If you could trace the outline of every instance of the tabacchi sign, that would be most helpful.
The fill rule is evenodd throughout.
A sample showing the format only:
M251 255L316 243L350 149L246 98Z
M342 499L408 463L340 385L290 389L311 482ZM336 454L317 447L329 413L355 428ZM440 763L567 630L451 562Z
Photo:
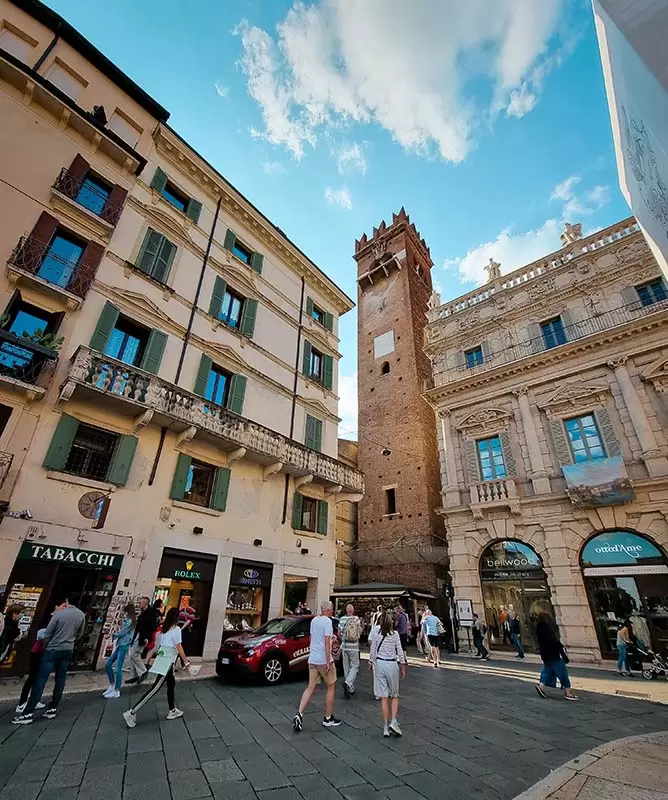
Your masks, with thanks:
M27 559L63 563L84 568L97 569L106 569L119 570L123 557L115 554L49 545L43 545L27 542L22 545L19 555L19 559Z

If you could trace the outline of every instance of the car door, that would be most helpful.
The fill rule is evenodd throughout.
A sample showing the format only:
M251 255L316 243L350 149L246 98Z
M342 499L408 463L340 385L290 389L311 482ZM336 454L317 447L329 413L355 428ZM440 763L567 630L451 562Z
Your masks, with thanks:
M311 617L297 621L286 636L286 647L288 651L289 667L292 671L306 669L308 665L308 659L310 651L310 629Z

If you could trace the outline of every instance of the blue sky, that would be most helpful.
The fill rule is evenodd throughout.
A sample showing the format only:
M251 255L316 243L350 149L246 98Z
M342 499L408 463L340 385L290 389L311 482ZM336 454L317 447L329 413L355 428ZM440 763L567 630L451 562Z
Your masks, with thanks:
M630 214L618 189L608 112L589 0L415 0L315 0L302 4L279 0L193 0L118 0L106 4L84 0L48 0L51 5L171 112L170 123L354 298L355 288L354 240L404 205L432 250L433 277L445 300L469 290L482 280L482 268L492 255L506 272L558 248L563 221L582 222L585 232L604 226ZM353 311L341 322L342 432L355 433L356 318Z

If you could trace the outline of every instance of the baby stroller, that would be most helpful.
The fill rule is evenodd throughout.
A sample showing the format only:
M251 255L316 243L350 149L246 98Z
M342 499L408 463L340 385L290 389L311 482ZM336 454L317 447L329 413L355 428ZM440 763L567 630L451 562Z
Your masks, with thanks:
M660 676L668 678L668 661L662 656L653 652L641 642L636 642L634 648L634 656L642 663L642 677L647 680L652 680ZM644 662L649 662L649 668L644 668Z

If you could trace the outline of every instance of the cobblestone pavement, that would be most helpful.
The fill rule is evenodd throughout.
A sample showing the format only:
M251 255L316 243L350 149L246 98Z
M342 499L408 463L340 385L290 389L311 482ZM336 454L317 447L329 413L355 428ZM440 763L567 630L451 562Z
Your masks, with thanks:
M513 798L565 762L597 745L622 737L668 729L668 710L655 702L580 691L581 703L566 703L559 693L544 701L526 679L484 670L485 665L451 668L411 667L404 686L400 718L404 734L403 739L382 739L378 706L370 691L370 677L363 670L358 694L347 703L339 694L336 711L345 723L338 729L321 728L323 692L319 689L301 734L293 734L290 721L304 685L297 679L274 689L253 685L227 685L214 680L177 682L177 704L185 713L184 718L167 722L165 693L139 716L136 729L128 730L120 716L140 690L125 691L121 700L106 701L98 694L67 694L55 721L37 720L29 727L11 727L13 703L0 703L0 800L190 800L210 797L237 800L335 800L404 800L470 797L479 800Z

